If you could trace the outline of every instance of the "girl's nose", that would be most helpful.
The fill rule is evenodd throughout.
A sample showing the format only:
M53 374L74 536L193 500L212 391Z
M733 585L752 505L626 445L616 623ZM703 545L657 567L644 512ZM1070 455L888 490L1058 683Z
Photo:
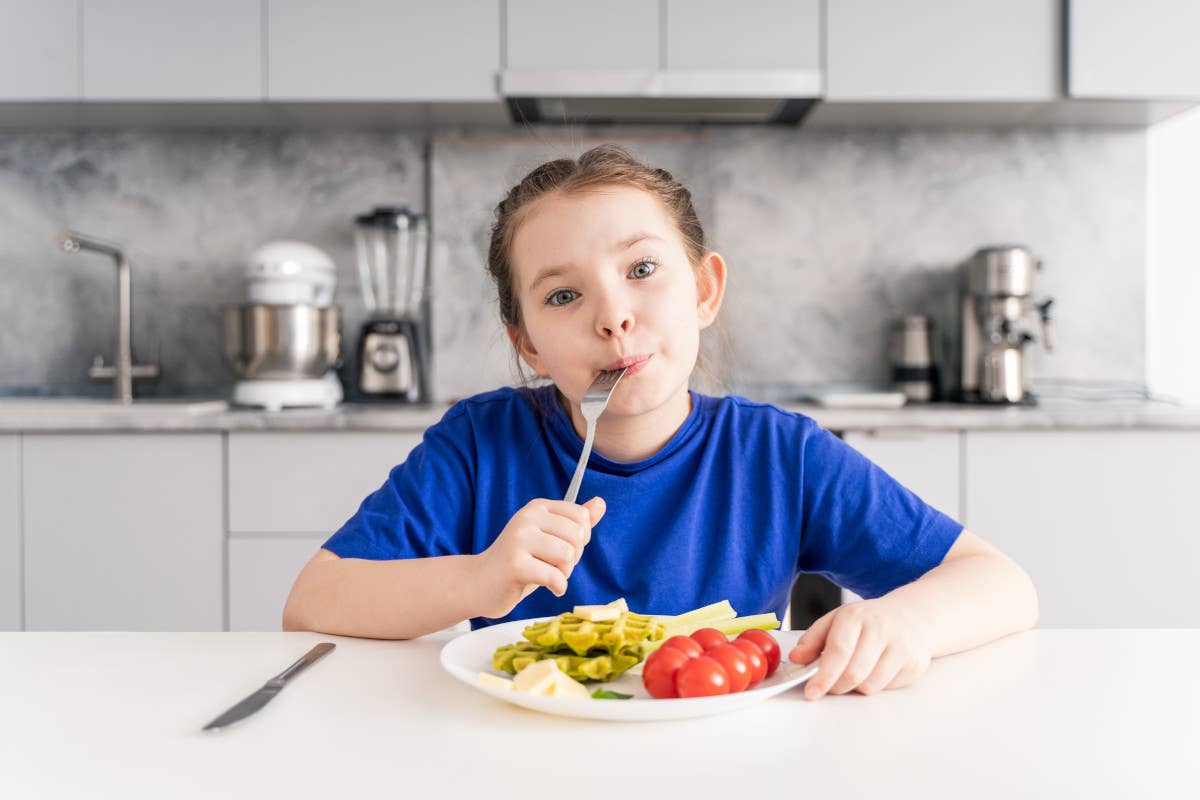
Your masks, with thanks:
M605 338L611 338L628 334L634 328L634 318L632 312L626 308L615 306L611 306L598 313L596 321L596 329L598 334Z

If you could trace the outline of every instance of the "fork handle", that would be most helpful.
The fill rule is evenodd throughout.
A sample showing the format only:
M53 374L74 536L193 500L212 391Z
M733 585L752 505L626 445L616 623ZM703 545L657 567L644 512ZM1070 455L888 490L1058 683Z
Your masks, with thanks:
M587 420L587 425L583 450L563 501L574 503L576 501L592 448L596 426L594 420Z

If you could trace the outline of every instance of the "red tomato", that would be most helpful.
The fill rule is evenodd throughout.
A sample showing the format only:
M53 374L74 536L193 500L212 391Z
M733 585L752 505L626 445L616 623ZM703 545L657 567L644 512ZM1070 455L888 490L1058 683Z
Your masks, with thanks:
M690 660L684 652L674 648L668 648L664 646L650 654L645 661L643 671L643 683L649 694L655 698L671 698L678 697L676 689L676 674L681 667Z
M691 634L691 638L697 642L705 651L720 644L724 644L728 642L727 636L714 628L709 627L699 629Z
M727 694L730 690L730 678L721 663L707 655L687 660L675 675L677 695L682 698L709 696Z
M780 647L774 637L766 631L755 629L742 632L737 638L750 640L759 646L767 660L767 676L773 675L781 660Z
M662 648L673 648L682 651L691 658L703 655L704 649L695 639L687 636L677 635L669 638L663 643Z
M747 659L750 672L750 682L748 688L756 686L766 677L767 669L767 661L760 647L749 639L739 638L730 643L744 653Z
M746 656L741 650L730 643L725 643L706 651L705 655L719 662L728 674L730 683L730 693L736 693L745 690L749 684L751 677L748 660Z

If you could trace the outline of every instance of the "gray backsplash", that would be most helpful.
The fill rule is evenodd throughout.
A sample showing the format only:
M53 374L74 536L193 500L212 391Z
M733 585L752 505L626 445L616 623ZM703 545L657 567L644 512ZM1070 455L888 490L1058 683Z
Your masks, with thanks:
M727 388L740 391L775 383L886 382L886 329L895 315L931 312L949 329L952 270L980 244L1022 242L1045 260L1037 291L1056 297L1056 352L1045 357L1034 347L1031 371L1038 377L1143 382L1145 373L1146 211L1146 133L1125 129L799 131L761 128L625 130L600 132L524 129L440 133L431 140L408 131L211 131L36 132L0 134L0 316L0 390L76 391L87 387L85 371L95 353L111 356L115 282L111 264L93 255L66 255L55 248L55 232L67 226L124 243L133 264L135 353L163 364L164 376L152 393L226 393L233 378L222 360L220 308L240 298L239 263L259 244L274 238L300 238L328 251L338 264L346 349L350 349L364 315L352 258L352 216L379 202L426 206L426 167L432 194L435 396L445 400L517 380L483 264L494 206L509 186L544 159L575 154L600 141L619 141L648 162L668 168L691 188L712 246L730 263L730 283L721 322L727 353L717 366Z

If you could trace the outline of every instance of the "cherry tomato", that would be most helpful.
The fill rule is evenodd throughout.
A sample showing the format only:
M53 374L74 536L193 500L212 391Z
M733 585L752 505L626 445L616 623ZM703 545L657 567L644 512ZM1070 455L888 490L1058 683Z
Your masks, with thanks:
M650 695L655 698L671 698L678 697L676 689L676 674L681 667L690 660L686 653L674 648L668 648L664 646L652 653L646 658L643 670L643 684Z
M727 636L714 628L709 627L699 629L691 634L691 638L697 642L705 651L720 644L724 644L728 642Z
M677 635L669 638L663 643L662 648L673 648L682 651L691 658L699 656L703 654L704 648L694 639L688 636Z
M779 665L781 658L780 647L774 637L766 631L755 629L742 632L737 638L750 640L759 646L767 660L767 676L771 676Z
M767 669L767 661L760 647L749 639L739 638L730 643L746 655L750 672L750 681L748 688L756 687L766 677Z
M706 651L705 655L719 662L729 675L730 693L737 693L746 689L751 679L751 675L747 657L741 650L728 642Z
M687 660L675 675L677 695L682 698L712 696L730 693L730 679L723 666L717 660L705 655Z

